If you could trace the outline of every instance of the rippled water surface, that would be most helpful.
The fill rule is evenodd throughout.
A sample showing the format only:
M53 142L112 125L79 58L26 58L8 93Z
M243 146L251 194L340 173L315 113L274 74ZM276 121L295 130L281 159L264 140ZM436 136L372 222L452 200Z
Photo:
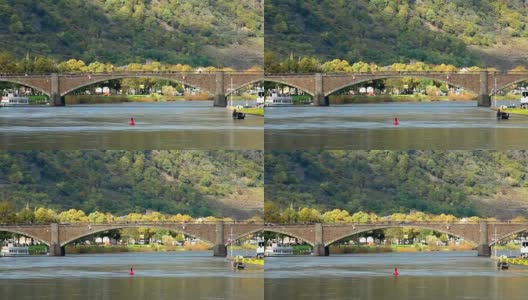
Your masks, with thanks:
M8 107L0 108L0 145L4 149L171 149L263 149L263 132L264 118L247 115L245 120L232 120L230 111L224 108L214 108L212 101L194 102L134 103L110 104L72 105L61 107ZM135 126L128 125L131 116L135 119Z
M326 257L313 257L301 256L293 257L267 258L265 269L265 299L297 299L301 300L330 299L336 300L347 299L473 299L525 299L528 292L528 268L514 266L507 270L497 270L494 262L487 258L477 257L477 252L466 252L397 253L375 254L337 255ZM392 275L394 267L398 267L400 276L396 277Z
M242 270L233 271L226 259L212 257L212 252L190 252L176 253L132 253L89 255L72 255L64 257L0 257L0 299L92 299L198 299L263 299L263 268L257 266ZM135 272L134 276L127 275L132 265Z
M339 105L324 107L296 106L266 108L265 127L265 149L431 149L528 149L528 116L513 116L508 120L497 120L496 113L488 108L478 107L475 101L460 102L394 103ZM394 118L398 118L399 126L393 125Z

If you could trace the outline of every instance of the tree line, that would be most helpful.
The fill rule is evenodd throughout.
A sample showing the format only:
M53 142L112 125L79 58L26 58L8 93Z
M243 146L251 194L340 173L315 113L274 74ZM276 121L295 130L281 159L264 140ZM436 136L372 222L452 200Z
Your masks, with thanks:
M7 51L0 51L0 74L33 74L58 72L65 73L102 73L125 72L143 72L147 73L166 72L214 72L218 71L231 72L236 71L232 68L228 67L221 68L212 66L200 67L195 67L185 64L166 64L155 61L151 61L144 63L131 63L120 66L116 66L109 62L94 61L90 63L86 63L82 60L78 59L71 59L64 61L57 61L49 57L42 56L38 56L31 58L27 57L18 59L14 57ZM261 71L261 66L255 66L245 70L250 72Z
M326 73L357 73L394 72L476 72L482 71L498 72L498 68L492 67L486 68L475 66L458 67L452 64L438 64L426 63L422 61L415 61L407 63L396 62L388 65L380 65L373 62L356 61L352 63L344 59L337 58L323 61L313 56L305 56L282 58L271 51L266 51L264 58L264 69L266 73L313 73L317 72ZM526 66L519 65L509 70L511 72L527 72Z
M403 222L408 223L419 222L443 223L466 222L477 222L481 221L498 222L497 218L491 217L485 218L477 216L457 217L451 214L430 214L418 211L413 211L406 213L394 213L384 216L380 216L375 213L359 211L352 213L346 210L340 209L336 209L325 211L321 211L315 208L305 207L300 207L296 209L292 206L284 208L270 201L266 201L264 207L264 220L266 223L287 224L324 223L370 223ZM525 222L528 220L523 216L520 215L507 221L514 222Z
M350 212L361 211L373 212L380 215L387 215L415 210L433 214L451 214L459 218L468 216L491 217L509 220L519 215L528 216L524 207L524 194L528 186L528 152L524 151L369 151L352 151L337 150L333 151L266 151L265 156L265 199L274 203L280 207L311 207L323 211L342 209Z
M66 1L42 0L37 2L33 1L0 1L0 26L3 30L4 49L8 49L17 56L25 56L27 52L60 60L75 57L87 62L104 61L117 65L123 65L133 62L151 60L172 64L180 63L194 66L207 65L222 67L226 65L214 55L217 49L235 45L244 45L253 39L263 37L263 1L246 0L214 1L192 0L183 1L175 0L146 1L130 0ZM248 64L239 58L239 65Z
M53 209L44 207L36 207L32 209L28 206L16 211L14 207L10 202L2 201L0 204L0 224L38 224L61 223L103 223L107 224L118 223L146 223L169 222L216 222L220 221L227 222L232 222L236 221L228 217L222 218L211 216L197 217L193 217L187 214L166 214L158 212L138 213L131 213L121 216L116 216L109 212L103 212L95 211L87 214L83 210L77 209L71 209L63 211L57 211ZM257 223L262 222L262 218L257 215L245 221L248 222L253 222Z
M494 66L502 69L510 64L512 47L522 47L519 38L528 36L528 26L527 9L524 1L503 1L495 0L467 1L459 0L453 1L431 0L422 1L376 0L341 1L321 0L291 1L271 0L265 2L265 36L265 50L273 52L282 59L292 55L316 57L327 61L336 57L351 61L365 61L385 65L416 60L434 64L451 64L457 66L484 66L490 61L479 51L484 47L495 47L498 54L491 54L495 57ZM512 45L507 49L502 49L496 45Z
M0 194L0 199L9 202L18 210L28 204L32 207L44 207L60 211L79 208L87 213L102 211L120 215L148 210L169 214L187 214L194 217L205 216L223 217L217 205L212 204L219 201L232 199L237 203L233 209L241 209L240 197L253 202L262 200L255 195L263 189L263 151L161 151L50 151L0 152L0 180L3 184ZM237 218L238 213L234 213L233 218Z

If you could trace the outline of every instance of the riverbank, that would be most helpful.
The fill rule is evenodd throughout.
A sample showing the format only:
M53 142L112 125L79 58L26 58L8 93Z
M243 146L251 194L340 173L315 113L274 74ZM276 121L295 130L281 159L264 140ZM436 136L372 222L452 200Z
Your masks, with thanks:
M329 248L330 254L357 254L380 253L384 253L395 252L399 253L420 252L427 252L442 251L446 252L453 251L465 251L472 250L474 247L468 244L456 245L440 246L416 244L417 245L374 245L370 246L366 245L362 246L336 245L331 245ZM293 247L293 253L296 255L308 255L313 251L310 245L297 245Z
M330 104L363 104L376 103L399 102L425 102L448 101L469 101L474 100L474 96L468 95L459 95L439 96L432 96L417 94L412 95L376 95L372 96L362 95L333 95L329 96L329 100Z
M236 107L237 112L239 112L252 115L264 117L264 108L251 107L249 108L237 108ZM229 106L226 108L232 111L236 108L235 107L231 106Z
M528 109L514 108L506 108L508 109L504 109L503 111L511 114L518 115L528 116ZM497 110L497 108L494 108L494 110Z
M204 93L199 93L195 95L169 96L156 94L142 95L111 95L107 96L101 95L69 95L65 96L65 104L96 104L115 103L138 102L158 102L181 101L208 101L214 99L211 95ZM255 100L256 96L254 95L244 94L231 97L234 100ZM31 96L30 99L30 103L34 101L34 104L41 104L47 100L46 96L35 96ZM34 100L31 99L33 97Z
M509 264L509 265L528 266L528 259L522 258L514 258L502 257L492 256L491 259L497 261L505 262Z
M237 257L227 257L227 259L232 261L236 259L238 261L243 263L244 264L262 266L264 266L264 259L262 258L254 258L235 256Z
M154 94L149 95L113 95L109 96L99 95L67 95L65 98L65 104L108 104L113 103L142 102L158 102L181 101L203 101L212 100L212 97L206 94L191 95L183 96L166 96Z
M204 244L194 244L196 245L187 244L180 246L173 246L154 244L149 244L145 245L66 245L66 253L73 254L94 254L115 253L138 252L168 252L201 251L212 250L211 246ZM229 246L228 251L234 250L232 251L243 250L251 250L253 251L257 248L253 246ZM40 252L34 254L41 254L47 252L47 247L42 245L37 245L44 248L42 249L39 248ZM32 255L31 247L38 247L36 246L30 246L30 252Z

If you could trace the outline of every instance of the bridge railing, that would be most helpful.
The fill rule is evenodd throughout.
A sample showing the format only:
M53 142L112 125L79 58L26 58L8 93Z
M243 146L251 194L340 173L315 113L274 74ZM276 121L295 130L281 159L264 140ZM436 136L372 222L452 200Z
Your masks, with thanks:
M96 75L114 75L118 76L123 75L140 75L138 74L147 75L172 74L216 74L218 71L141 71L143 70L135 71L126 71L121 70L114 72L56 72L61 76L73 76ZM49 76L53 73L0 73L0 77L25 77L30 76L34 77L39 76L46 77L44 76ZM263 71L222 71L228 75L232 74L236 75L241 74L241 75L248 74L263 74Z
M339 226L362 225L388 226L397 225L405 225L409 226L416 225L471 225L480 224L480 222L486 222L490 225L502 225L519 224L528 226L528 222L524 221L488 221L482 220L484 221L469 221L443 222L423 221L419 222L405 221L394 221L372 222L334 222L330 223L320 222L323 226ZM277 223L267 223L263 224L267 227L280 226L297 226L314 225L319 223L313 222L311 223L285 223L281 224Z
M274 76L280 77L281 76L305 76L319 74L330 76L357 75L434 75L439 74L437 75L466 74L473 74L477 75L481 73L481 71L462 71L457 71L380 71L358 72L323 72L301 73L265 73L265 76L273 77ZM528 75L528 71L488 71L489 74L501 74L524 75Z
M61 225L136 225L141 226L143 225L148 226L157 225L155 226L164 225L172 225L201 224L218 224L222 223L226 225L233 224L241 224L245 225L250 224L265 225L262 223L251 221L189 221L185 222L163 221L141 222L142 221L121 221L119 222L61 222L55 222ZM20 223L0 224L0 227L9 227L32 226L41 226L54 224L52 223Z

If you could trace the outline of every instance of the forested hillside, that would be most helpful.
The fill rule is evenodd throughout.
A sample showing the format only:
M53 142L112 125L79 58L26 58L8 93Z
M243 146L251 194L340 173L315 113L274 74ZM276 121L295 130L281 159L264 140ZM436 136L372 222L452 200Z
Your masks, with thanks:
M7 50L17 57L47 56L63 61L71 58L80 59L87 63L95 61L109 62L118 65L149 60L175 64L227 66L244 69L262 63L263 29L263 3L259 0L160 0L153 1L139 0L61 0L57 1L45 0L0 0L0 38L3 42L0 51Z
M281 209L292 206L297 209L303 207L310 207L324 211L337 208L346 210L352 213L359 211L372 212L382 216L398 212L407 213L412 209L435 214L452 214L458 217L474 216L495 217L502 219L511 219L519 215L528 216L528 151L497 152L493 151L324 151L298 151L292 152L272 151L265 154L265 199L279 205Z
M481 0L477 1L457 0L448 1L440 0L366 0L344 1L322 0L270 0L265 2L265 49L284 59L292 53L296 56L313 56L324 61L339 58L352 62L363 61L380 64L405 63L412 59L435 64L445 63L460 66L470 66L475 65L505 69L510 69L519 64L526 64L528 40L528 6L525 1Z
M135 212L143 212L147 209L172 214L189 214L194 217L213 216L221 217L246 218L262 214L263 198L263 153L259 151L147 151L143 152L125 151L40 151L36 152L0 152L0 200L12 203L17 211L28 204L32 207L42 206L58 210L81 209L88 213L96 211L113 213L119 215Z

